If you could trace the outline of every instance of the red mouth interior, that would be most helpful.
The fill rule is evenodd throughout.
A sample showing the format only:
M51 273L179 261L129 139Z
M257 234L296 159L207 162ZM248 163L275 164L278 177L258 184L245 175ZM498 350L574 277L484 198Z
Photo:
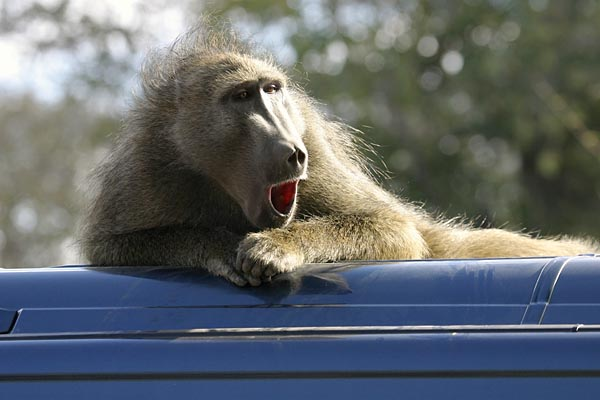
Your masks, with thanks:
M270 200L275 210L282 214L288 214L291 210L294 204L297 189L297 185L298 181L292 181L276 185L271 187L270 194Z

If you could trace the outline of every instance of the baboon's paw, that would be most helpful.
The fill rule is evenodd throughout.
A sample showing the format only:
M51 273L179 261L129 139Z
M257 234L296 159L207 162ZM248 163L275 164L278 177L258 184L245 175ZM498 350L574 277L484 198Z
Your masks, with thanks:
M301 252L296 250L292 250L288 243L284 248L276 243L266 232L248 234L239 245L235 267L238 273L244 277L252 286L257 286L264 282L270 281L272 277L280 273L292 271L304 262L304 258Z

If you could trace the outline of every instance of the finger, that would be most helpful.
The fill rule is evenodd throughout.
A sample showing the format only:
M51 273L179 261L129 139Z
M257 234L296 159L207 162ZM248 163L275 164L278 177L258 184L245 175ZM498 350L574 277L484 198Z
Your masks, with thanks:
M265 268L265 266L261 263L257 262L253 267L250 272L249 275L250 275L255 278L259 279L263 276L263 272Z
M254 286L254 287L258 286L262 283L261 280L251 276L247 276L248 283L252 286Z
M238 286L242 287L247 285L249 283L248 282L245 278L241 276L236 273L232 272L232 273L227 276L227 277L230 281Z
M250 271L253 269L254 263L253 261L246 257L243 261L242 264L242 271L245 276L246 276L250 275Z
M263 276L268 277L270 281L271 279L271 278L277 274L276 270L273 265L268 265L263 272Z
M243 252L238 251L234 265L234 269L241 273L242 270L242 265L245 258L243 255Z

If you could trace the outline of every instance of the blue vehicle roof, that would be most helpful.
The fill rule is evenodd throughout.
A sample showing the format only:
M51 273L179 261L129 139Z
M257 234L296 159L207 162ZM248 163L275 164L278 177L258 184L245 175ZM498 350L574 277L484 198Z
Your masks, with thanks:
M589 256L553 258L368 262L308 265L293 274L283 275L259 287L239 288L198 268L65 266L33 269L0 270L0 398L31 399L153 399L202 397L246 400L325 398L329 399L402 398L429 399L449 398L502 400L507 398L596 399L600 390L600 257Z
M577 257L459 260L364 262L308 265L294 273L281 276L259 287L237 287L198 268L61 266L44 268L0 270L0 333L31 334L73 332L124 332L232 328L329 327L493 326L498 325L600 324L600 258L591 256Z

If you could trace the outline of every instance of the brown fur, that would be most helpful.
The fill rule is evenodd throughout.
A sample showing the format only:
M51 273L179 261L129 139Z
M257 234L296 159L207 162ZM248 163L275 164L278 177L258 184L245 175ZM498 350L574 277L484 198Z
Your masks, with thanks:
M104 265L181 265L202 267L239 285L257 285L277 274L291 271L306 263L361 259L409 259L432 258L508 257L547 255L573 255L598 251L597 244L574 239L560 240L537 239L497 229L477 230L465 225L436 220L417 207L392 195L380 187L369 174L349 127L326 119L306 94L290 82L284 73L267 57L255 52L228 32L195 30L182 38L170 48L150 55L141 73L142 94L136 99L114 150L96 172L96 186L81 231L82 250L92 263ZM268 206L266 190L269 185L290 179L301 179L295 204L289 215L278 215ZM269 95L270 82L275 82L282 87Z

